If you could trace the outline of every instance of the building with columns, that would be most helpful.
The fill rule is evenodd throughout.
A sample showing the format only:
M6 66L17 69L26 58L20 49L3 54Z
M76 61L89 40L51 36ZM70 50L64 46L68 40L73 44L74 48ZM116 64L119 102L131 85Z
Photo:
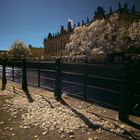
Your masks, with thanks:
M30 45L29 44L29 48L31 53L30 59L33 60L44 60L44 48L38 47L34 47Z
M53 60L53 58L58 57L67 56L69 55L69 51L68 53L65 48L67 43L71 42L70 41L69 39L71 34L72 34L75 27L75 25L73 29L70 22L68 20L67 29L63 29L65 28L62 26L61 27L60 32L56 33L58 34L53 35L50 33L49 33L47 38L45 38L43 43L44 45L44 58L47 60ZM87 17L87 21L85 23L82 19L82 24L80 25L80 21L78 24L79 27L84 25L88 26L97 19L100 19L105 18L106 22L109 18L109 17L115 13L118 13L119 15L119 23L118 21L119 27L128 26L135 21L139 21L140 17L140 12L135 11L135 7L133 5L132 9L128 9L127 6L127 4L125 4L124 7L121 7L121 5L119 5L118 10L114 11L113 12L111 8L109 13L105 15L103 8L99 6L97 9L95 16L90 21Z
M64 26L61 26L60 32L56 33L58 34L52 35L53 34L49 33L47 39L45 38L43 43L44 45L44 59L47 60L52 60L56 57L59 57L67 55L67 53L65 49L66 44L69 43L69 39L71 34L73 33L73 29L70 21L68 21L68 25L67 29L64 29Z

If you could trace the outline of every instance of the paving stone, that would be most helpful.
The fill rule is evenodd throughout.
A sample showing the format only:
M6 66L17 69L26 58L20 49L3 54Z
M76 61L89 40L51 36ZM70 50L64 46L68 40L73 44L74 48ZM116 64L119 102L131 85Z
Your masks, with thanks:
M41 134L45 135L49 132L47 131L45 131Z
M75 136L73 135L68 136L71 138L75 138Z
M0 125L4 124L4 121L2 121L1 120Z
M102 119L97 116L93 115L91 115L91 113L86 112L86 110L81 108L81 105L77 108L65 106L59 102L58 102L52 98L47 98L46 100L39 96L32 96L34 100L34 102L30 103L28 102L27 98L24 97L17 94L13 96L15 97L7 101L8 112L9 111L11 115L15 117L18 112L19 111L23 111L22 117L21 115L22 120L19 126L20 128L24 128L25 129L30 128L30 126L35 126L40 128L43 130L42 134L44 135L51 131L57 130L57 132L63 134L60 136L62 136L66 133L70 135L72 138L74 135L74 131L81 128L81 132L85 132L88 127L82 119L76 112L80 113L93 123L93 125L98 126L99 126L100 129L97 130L97 133L101 133L102 129L101 128L106 129L112 132L118 133L119 134L123 134L125 130L126 131L130 131L128 127L125 125L110 122ZM100 109L97 113L101 113ZM107 110L102 111L105 113L106 111ZM50 102L48 104L47 100L48 101ZM96 138L95 136L94 139Z
M12 136L15 136L15 133L12 133Z
M35 135L34 138L38 138L38 135Z

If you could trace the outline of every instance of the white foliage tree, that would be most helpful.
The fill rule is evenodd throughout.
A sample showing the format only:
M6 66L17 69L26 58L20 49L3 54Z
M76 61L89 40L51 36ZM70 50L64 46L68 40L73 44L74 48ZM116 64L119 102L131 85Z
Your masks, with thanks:
M130 49L131 49L135 51L135 52L138 51L139 51L138 53L140 53L140 24L140 19L138 22L134 22L129 28L128 30L128 34L130 41L130 46L131 44Z
M16 40L12 45L8 51L8 55L13 57L17 59L21 59L19 58L23 57L25 58L31 55L31 53L29 47L24 43L22 41Z
M126 51L129 47L130 44L128 44L129 39L128 34L128 27L122 26L124 27L120 27L118 30L117 39L116 40L117 44L116 47L120 52L126 52Z
M90 46L89 50L90 49L89 53L90 51L90 54L97 54L102 52L103 50L103 44L104 46L103 42L104 38L104 34L102 34L105 29L105 26L106 24L104 19L100 20L97 20L91 24L91 25L87 27L88 29L89 34L88 32L89 46Z
M78 27L75 29L74 34L73 33L70 37L71 42L66 45L66 49L70 52L70 55L87 55L92 54L93 50L96 45L96 47L100 46L101 48L102 42L99 40L98 39L100 35L100 32L101 34L104 27L105 21L103 20L97 20L94 22L89 26L86 26ZM99 48L98 50L100 50Z
M129 31L129 35L131 39L137 42L140 42L140 20L137 22L135 22L130 26Z
M107 53L112 53L118 51L119 51L119 49L117 45L118 45L117 39L118 33L118 28L119 24L118 26L119 15L115 13L115 14L110 17L106 23L104 30L102 30L101 36L103 37L98 39L102 39L102 43L104 52Z
M105 20L104 19L100 20L96 20L93 22L88 26L77 27L74 31L74 32L70 37L70 44L69 42L66 46L66 48L70 54L70 55L74 56L72 55L91 55L105 53L103 54L118 52L128 52L126 51L130 48L136 48L134 47L140 48L140 21L138 22L134 22L133 24L125 26L119 24L119 15L117 14L113 14L109 19Z
M119 27L117 38L117 45L122 52L129 53L127 52L131 53L129 52L135 53L139 53L137 52L138 48L140 51L140 21L136 22L134 22L128 26L124 26L120 28Z
M90 24L92 25L87 26L77 27L74 32L75 33L70 36L70 40L71 42L66 45L66 49L70 52L71 55L80 55L78 54L84 55L82 54L87 55L105 53L107 53L107 51L111 50L111 46L113 50L114 47L115 49L113 38L116 33L116 27L117 29L116 23L118 19L118 15L115 15L111 17L107 25L106 21L104 19L100 20L95 20L95 21Z

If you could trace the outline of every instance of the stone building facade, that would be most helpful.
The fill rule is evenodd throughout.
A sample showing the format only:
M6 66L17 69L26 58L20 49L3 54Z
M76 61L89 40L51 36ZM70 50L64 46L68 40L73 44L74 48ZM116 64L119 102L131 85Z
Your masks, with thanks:
M69 43L69 40L70 36L73 32L74 28L73 29L70 21L68 21L67 27L67 31L65 28L64 30L64 26L61 26L60 32L59 32L55 35L51 35L51 33L49 33L47 39L44 39L44 43L43 41L44 47L44 56L45 60L52 60L56 57L59 57L67 55L66 49L65 48L67 43Z
M65 32L67 33L57 36L59 37L53 37L55 38L48 39L45 41L44 42L44 56L46 60L51 60L56 57L59 57L67 55L67 53L65 49L66 44L69 43L69 38L71 34L71 32Z
M34 60L44 60L44 48L40 48L32 47L29 46L31 54L31 55L29 59Z
M70 36L73 32L74 28L72 29L70 24L68 22L68 27L66 31L62 25L61 28L59 35L53 36L49 33L48 38L46 39L44 39L44 58L47 60L51 60L55 57L68 56L68 53L65 48L67 43L69 43L70 39L69 41ZM105 18L105 20L109 20L108 19L112 14L117 13L119 14L119 27L124 26L128 26L135 21L138 21L140 18L140 13L135 11L135 9L134 7L130 10L127 8L126 3L123 8L117 8L119 9L113 12L111 11L110 10L109 14L96 18L89 20L88 18L86 23L82 21L81 27L83 25L84 25L88 26L97 19L100 19ZM78 26L80 26L80 23L78 23Z
M3 50L0 50L0 58L6 58L7 56L7 51Z

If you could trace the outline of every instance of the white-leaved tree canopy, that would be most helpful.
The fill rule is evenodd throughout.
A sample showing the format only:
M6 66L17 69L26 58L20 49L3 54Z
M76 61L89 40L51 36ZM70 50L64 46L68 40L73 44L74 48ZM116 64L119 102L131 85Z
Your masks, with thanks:
M31 53L29 47L24 43L22 41L16 40L12 45L8 51L8 56L13 57L16 59L26 58L27 57L31 55Z
M74 31L74 32L70 37L70 44L69 42L66 46L66 50L69 52L70 56L79 55L84 55L89 56L87 55L103 54L123 52L127 52L131 47L131 49L140 48L140 20L131 24L126 26L122 25L120 25L119 20L119 15L117 14L113 14L111 17L106 20L107 19L102 19L93 21L90 25L86 25L79 27L77 27Z
M135 52L136 52L140 53L140 20L137 22L135 22L129 27L128 34L130 38L131 43L130 41L131 46L130 47L130 51L133 50L135 54Z

